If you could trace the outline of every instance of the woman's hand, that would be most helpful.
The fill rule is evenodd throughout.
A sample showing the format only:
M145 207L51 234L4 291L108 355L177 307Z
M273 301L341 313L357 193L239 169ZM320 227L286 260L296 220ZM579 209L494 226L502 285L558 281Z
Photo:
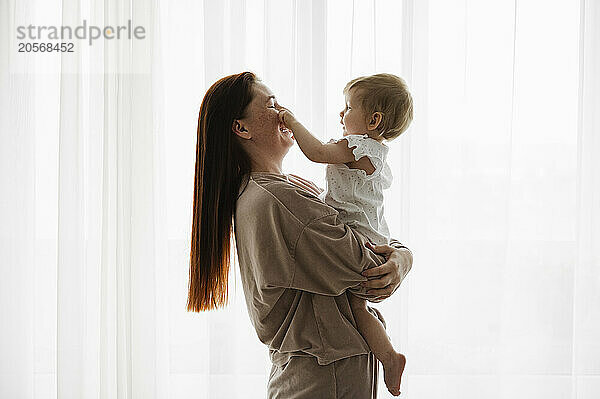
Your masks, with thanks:
M392 295L399 286L412 267L413 258L411 252L405 248L397 249L387 245L381 245L377 246L367 243L367 247L386 258L386 262L379 266L364 270L361 274L366 277L377 277L361 284L368 289L367 293L380 295L369 302L379 302Z
M323 190L323 189L319 187L312 182L308 180L304 179L299 176L293 174L289 174L288 177L290 181L299 186L305 189L310 192L316 196L320 196L319 195Z

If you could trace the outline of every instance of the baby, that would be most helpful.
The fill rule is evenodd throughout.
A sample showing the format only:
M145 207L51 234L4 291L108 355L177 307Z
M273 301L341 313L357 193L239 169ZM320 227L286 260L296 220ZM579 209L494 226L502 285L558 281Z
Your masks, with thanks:
M291 131L301 150L312 162L326 163L326 189L320 196L326 203L338 210L340 219L366 236L376 245L389 244L390 236L383 211L383 191L392 185L392 173L386 161L388 147L383 143L393 140L407 129L412 120L413 113L412 98L403 79L391 74L377 74L351 80L344 88L345 108L340 113L343 137L324 144L306 129L288 109L282 109L279 114L279 121ZM395 351L381 322L366 309L366 301L350 294L350 303L359 331L376 357L383 365L385 382L390 394L399 396L401 378L406 362L405 356Z

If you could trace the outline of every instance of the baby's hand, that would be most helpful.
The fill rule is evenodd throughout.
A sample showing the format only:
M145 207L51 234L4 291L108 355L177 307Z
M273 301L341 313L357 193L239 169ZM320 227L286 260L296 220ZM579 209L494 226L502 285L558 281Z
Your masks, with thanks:
M291 128L291 124L296 121L295 117L291 111L286 108L281 107L283 108L278 113L279 122L284 124L287 128Z

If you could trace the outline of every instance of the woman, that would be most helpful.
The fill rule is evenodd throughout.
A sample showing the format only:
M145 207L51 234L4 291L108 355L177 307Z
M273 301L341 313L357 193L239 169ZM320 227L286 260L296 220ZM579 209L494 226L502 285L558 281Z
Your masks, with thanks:
M226 305L230 247L234 235L248 312L260 340L268 346L272 367L267 389L269 398L375 398L377 390L377 362L357 330L346 291L373 302L379 302L394 292L412 266L412 254L396 240L393 246L369 247L365 237L337 220L338 212L317 198L321 189L298 176L282 174L282 160L293 143L293 137L278 123L278 113L281 109L271 91L249 71L220 79L208 90L201 105L198 124L188 310L200 312ZM376 309L368 308L385 324L384 320Z

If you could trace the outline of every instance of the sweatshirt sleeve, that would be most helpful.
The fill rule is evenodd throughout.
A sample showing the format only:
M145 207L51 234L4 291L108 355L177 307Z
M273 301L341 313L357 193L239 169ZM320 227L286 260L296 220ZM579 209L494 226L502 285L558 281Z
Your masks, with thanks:
M362 235L340 221L336 212L316 219L305 225L300 234L293 253L294 267L290 288L298 289L322 295L337 296L348 290L358 297L365 299L375 299L376 295L366 294L366 289L360 286L360 283L369 280L360 273L369 268L384 264L385 257L376 254L365 246L367 239Z

